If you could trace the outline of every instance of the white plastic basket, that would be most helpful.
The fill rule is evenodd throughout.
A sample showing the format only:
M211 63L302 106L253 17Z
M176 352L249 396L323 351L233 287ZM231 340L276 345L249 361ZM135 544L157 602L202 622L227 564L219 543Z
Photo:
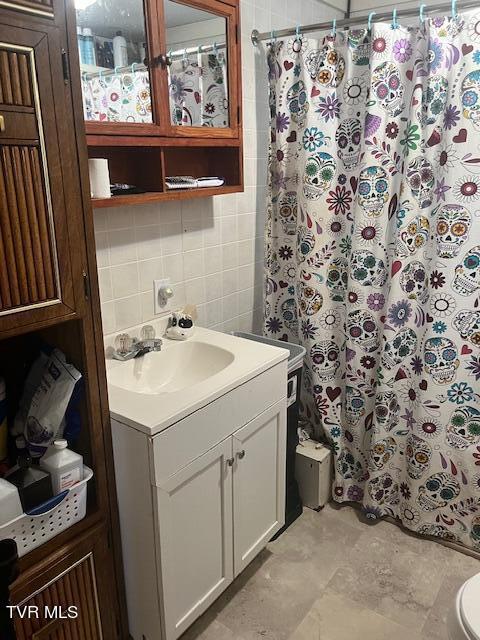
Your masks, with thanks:
M28 514L23 514L0 527L0 540L9 538L17 541L18 555L22 556L51 539L84 518L86 514L87 498L87 483L93 476L93 471L84 465L83 479L68 490L53 498Z

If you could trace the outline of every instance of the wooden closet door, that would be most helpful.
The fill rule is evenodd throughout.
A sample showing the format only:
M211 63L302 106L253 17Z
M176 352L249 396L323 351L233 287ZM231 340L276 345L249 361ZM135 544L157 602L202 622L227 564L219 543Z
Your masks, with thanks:
M56 41L55 32L38 32L2 24L0 28L0 265L0 333L15 326L71 315L75 309L70 258L67 206L62 171L63 160L57 128L57 119L70 117L65 110L62 83L61 49Z
M11 596L11 604L18 607L13 614L14 623L17 640L118 640L119 632L115 620L115 609L110 598L113 589L112 578L113 574L107 546L106 532L103 526L98 526L76 539L76 544L57 549L53 555L53 560L49 559L45 564L39 563L30 571L21 572L19 579L12 585Z

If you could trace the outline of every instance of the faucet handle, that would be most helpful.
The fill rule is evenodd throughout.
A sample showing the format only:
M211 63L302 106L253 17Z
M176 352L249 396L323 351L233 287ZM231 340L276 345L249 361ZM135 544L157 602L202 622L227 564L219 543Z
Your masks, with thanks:
M140 336L141 340L145 341L146 340L151 340L155 339L156 333L154 327L151 325L144 325L141 329Z
M134 339L127 333L121 333L116 336L114 342L114 347L116 352L122 354L127 353L131 351L134 343Z

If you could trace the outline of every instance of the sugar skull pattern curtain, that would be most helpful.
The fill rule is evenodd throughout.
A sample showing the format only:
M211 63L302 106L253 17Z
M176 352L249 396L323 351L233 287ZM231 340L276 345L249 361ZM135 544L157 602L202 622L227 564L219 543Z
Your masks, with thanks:
M213 53L199 53L194 56L190 55L180 59L175 59L169 69L170 108L172 120L172 124L179 126L195 126L228 127L228 98L226 57L222 52L217 54Z
M371 31L351 31L320 41L304 38L274 43L269 48L271 127L266 257L265 334L303 343L307 350L302 401L303 415L329 440L335 456L334 500L360 502L369 518L391 515L417 533L435 536L480 549L480 15L428 20L421 27L392 29L390 24L375 24Z
M84 108L84 116L87 121L117 122L152 123L152 113L149 75L147 71L136 71L112 74L105 76L100 75L92 78L82 73L82 89Z

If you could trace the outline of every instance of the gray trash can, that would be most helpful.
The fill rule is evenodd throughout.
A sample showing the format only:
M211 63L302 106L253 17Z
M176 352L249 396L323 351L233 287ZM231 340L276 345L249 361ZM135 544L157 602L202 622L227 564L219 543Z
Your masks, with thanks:
M299 442L298 435L299 401L303 361L306 351L303 346L244 332L231 332L236 336L289 350L287 392L287 434L286 457L286 493L285 516L285 525L274 537L278 537L302 512L302 504L295 475L296 448Z

